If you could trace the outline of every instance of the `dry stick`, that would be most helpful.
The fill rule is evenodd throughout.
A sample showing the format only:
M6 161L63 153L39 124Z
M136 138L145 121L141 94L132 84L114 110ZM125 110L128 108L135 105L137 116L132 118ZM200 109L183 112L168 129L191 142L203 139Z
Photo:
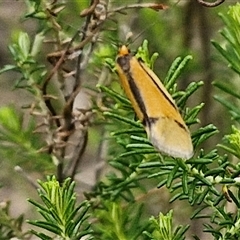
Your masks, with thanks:
M79 92L81 88L80 84L79 84L74 91L70 96L67 102L64 107L63 113L64 125L62 131L71 133L74 127L74 123L72 121L72 108L74 100ZM87 143L88 135L86 131L84 129L83 134L83 143L79 152L77 161L75 161L74 165L76 169L73 169L72 173L70 175L72 178L72 180L76 172L77 166L79 164L81 156L82 156L85 150ZM63 136L61 140L65 142L67 141L70 135L71 134L66 134L68 135ZM65 152L66 151L62 151L62 156L64 156Z
M100 21L98 21L94 19L93 21L94 15L94 10L99 2L99 0L92 0L91 6L89 8L84 14L88 16L87 17L83 31L82 41L86 38L86 34L84 33L88 33L88 29L93 23L94 29L90 32L94 32L94 30L97 30L96 33L99 31L99 26L103 23L103 19L101 22L100 18L96 18ZM79 92L81 89L81 83L80 78L81 80L81 75L82 51L81 51L77 59L77 70L75 75L75 79L74 90L70 97L66 106L67 106L72 109L73 102L76 96ZM70 174L73 180L77 170L77 166L79 165L81 159L87 145L88 137L88 133L87 129L83 128L85 129L82 131L82 135L81 137L83 141L82 142L81 147L79 144L79 148L78 155L72 165L72 170ZM93 49L94 41L91 42L91 46L90 53L92 49ZM69 112L65 107L66 113L70 113ZM83 13L81 13L82 17Z
M78 50L81 50L92 38L100 28L101 22L98 27L97 27L90 33L89 34L86 38L77 45L74 47L59 51L58 51L48 54L48 58L55 58L62 57L62 55L64 55L63 58L65 55L69 55L73 53ZM73 38L75 38L80 31L79 30ZM61 66L63 59L60 64ZM57 61L59 62L61 58ZM55 69L54 67L53 71Z
M163 4L151 3L140 3L138 4L132 4L124 6L123 6L110 10L109 13L120 12L127 9L146 8L150 8L157 11L160 10L164 10L168 8L168 6Z
M62 64L66 55L74 40L79 33L79 31L76 32L76 33L68 44L66 48L62 53L59 60L58 61L45 80L42 88L43 96L47 94L47 87L49 82L53 76L57 71ZM62 161L59 161L59 163L57 166L57 173L58 179L60 183L63 181L63 165ZM50 99L48 98L49 99L45 99L45 103L49 110L52 116L56 116L57 115L54 108L51 103ZM60 127L61 125L60 120L57 118L55 118L55 120L57 127Z
M79 33L79 30L75 35L68 44L68 45L65 50L61 51L56 55L54 56L59 56L60 58L54 67L49 74L44 83L43 88L43 94L47 94L47 86L49 82L53 76L62 64L66 55L74 51L72 47L71 49L70 47L71 45L74 40ZM66 130L71 129L71 121L69 118L70 115L71 117L71 113L68 113L69 109L69 105L71 105L71 101L73 101L74 97L70 98L64 109L64 113L63 114L65 118L64 117L64 122L63 131L68 131ZM60 162L57 167L57 174L59 182L62 182L64 176L63 175L63 164L64 163ZM95 33L95 31L92 31L94 32L87 37L75 48L74 49L80 49L91 40ZM53 116L57 116L56 115L55 111L49 99L45 99L45 103ZM56 120L57 126L60 127L61 125L60 120ZM61 137L63 141L67 139L69 137L65 136ZM74 96L76 96L76 90L75 92ZM53 56L54 54L50 55ZM68 116L67 118L65 117Z
M89 8L83 10L80 14L81 17L84 17L92 13L99 2L99 0L93 0L92 3Z
M216 0L215 2L209 3L211 2L206 2L203 0L197 0L197 2L206 7L215 7L223 3L225 0Z
M75 47L71 48L70 48L73 41L79 33L79 30L71 40L65 50L60 51L49 54L48 53L48 58L54 58L60 57L60 58L45 80L42 89L43 95L47 95L47 86L49 82L53 76L62 64L66 55L68 55L74 52L75 51L79 50L85 46L91 39L99 29L99 27L97 27L97 28ZM46 105L49 109L53 116L57 116L56 115L55 111L51 104L50 99L46 99L45 102ZM55 120L58 121L59 121L57 125L58 127L61 125L59 120Z
M87 129L83 128L82 133L81 139L83 140L81 145L79 144L80 151L79 149L78 154L78 155L76 159L73 163L71 168L72 168L70 175L70 176L73 180L76 173L77 169L83 154L85 151L87 145L88 137L88 133ZM71 94L69 99L68 100L68 104L65 106L68 106L69 109L72 109L73 104L74 100L81 89L81 84L80 79L81 71L80 67L82 56L82 52L81 52L78 57L77 62L77 69L76 73L75 78L74 92ZM66 107L65 110L67 110ZM92 44L93 46L93 43Z
M43 96L47 95L47 87L49 82L53 76L57 71L62 64L66 55L67 54L70 47L71 47L72 43L78 34L79 33L78 31L68 44L66 48L62 53L60 58L45 80L42 88ZM47 98L46 100L45 98L45 103L48 108L50 111L52 115L52 116L56 116L56 113L54 108L53 107L49 98ZM61 126L60 120L57 117L55 120L58 128L59 127Z
M99 3L99 0L92 0L89 8L84 10L83 11L80 15L81 16L87 16L83 30L83 33L81 41L84 41L82 40L86 39L86 34L89 34L88 28L90 28L94 21L94 26L93 30L91 29L90 33L93 33L97 28L97 30L96 34L99 30L99 28L98 28L101 24L102 23L94 20L93 22L94 15L96 16L94 13L94 11L96 7ZM80 78L81 70L80 68L82 60L82 53L83 52L81 51L77 59L77 69L75 77L74 91L79 87L80 83ZM81 49L82 50L82 47Z
M81 83L80 79L82 55L82 51L81 51L77 59L77 69L75 77L75 82L73 90L73 92L70 96L67 103L64 108L64 119L71 118L72 118L72 109L74 100L81 89ZM76 161L73 162L72 167L73 165L72 170L70 176L73 180L77 170L77 167L80 161L82 156L85 151L87 144L88 137L88 133L86 129L83 129L82 131L81 138L83 139L83 143L82 141L79 141L79 143L82 142L82 144L78 146L80 149ZM72 128L74 127L73 123L70 122L69 125L70 123L69 127ZM67 136L65 140L66 142L69 136L68 137Z
M91 40L94 36L99 30L102 24L101 21L92 32L88 33L88 36L86 36L87 29L89 25L91 20L91 16L87 15L86 23L83 30L83 35L81 43L77 46L78 47L73 49L77 50L81 51L77 58L77 70L75 76L75 82L73 91L68 99L63 111L64 127L63 125L62 131L71 133L74 127L74 125L72 121L72 108L74 100L79 92L81 88L80 79L80 74L81 72L80 65L82 57L82 49L86 43L90 42ZM77 160L74 164L74 165L76 169L73 170L71 174L72 178L75 175L77 167L84 152L86 147L88 137L86 131L83 135L83 143L79 152ZM63 136L61 140L65 142L67 141L70 135L71 134L67 134ZM62 172L63 170L62 166L59 166L59 175L61 170ZM61 154L63 158L65 153L64 149Z
M75 175L77 171L77 168L80 162L82 156L85 151L87 145L88 139L88 132L85 128L82 132L83 138L82 136L83 140L83 143L79 152L77 158L72 165L72 170L70 174L70 178L71 177L73 181L75 176Z

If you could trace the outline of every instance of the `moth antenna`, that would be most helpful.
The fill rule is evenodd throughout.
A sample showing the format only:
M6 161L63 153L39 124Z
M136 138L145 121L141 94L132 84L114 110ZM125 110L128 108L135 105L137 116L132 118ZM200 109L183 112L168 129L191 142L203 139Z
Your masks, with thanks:
M134 43L139 37L143 35L143 33L145 33L147 29L148 29L153 26L158 22L156 21L152 23L148 26L149 27L144 28L141 32L137 34L135 38L133 39L131 43Z

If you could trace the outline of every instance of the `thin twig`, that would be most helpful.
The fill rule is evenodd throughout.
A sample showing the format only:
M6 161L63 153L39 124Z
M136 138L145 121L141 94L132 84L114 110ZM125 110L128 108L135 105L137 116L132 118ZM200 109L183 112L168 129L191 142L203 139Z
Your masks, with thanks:
M225 0L217 0L214 2L207 2L203 0L197 0L197 2L206 7L215 7L223 3Z
M88 139L88 133L87 129L86 129L82 131L82 136L81 147L80 144L78 144L80 149L78 153L77 157L73 163L72 165L72 169L70 175L70 176L73 180L75 176L78 169L78 166L82 158L83 154L85 151L87 145Z
M50 72L44 82L42 89L43 96L47 95L47 87L49 82L53 76L57 71L62 64L66 55L74 40L78 34L78 31L68 44L66 48L62 53L61 57L60 58L54 67ZM52 116L56 116L56 113L54 107L53 107L49 98L47 98L46 100L45 98L45 103L52 115ZM61 126L59 119L56 119L56 123L59 128Z
M72 132L74 129L74 124L72 120L72 111L73 103L77 95L81 89L81 68L82 56L83 52L82 51L84 46L88 43L92 41L94 37L99 31L105 18L101 19L91 16L95 13L93 9L91 14L87 16L86 21L84 27L81 32L82 32L82 37L81 42L78 46L76 50L76 47L73 51L80 50L80 52L77 58L77 62L74 87L72 92L68 98L65 98L67 102L66 103L63 110L63 118L64 122L62 127L61 132ZM83 139L82 146L78 148L80 148L77 160L74 165L75 169L74 169L71 174L72 178L76 173L77 167L84 152L87 142L87 130L83 132ZM71 134L67 134L67 135L60 137L62 142L67 142ZM90 6L94 5L94 9L99 1L93 0L92 1ZM63 148L61 152L61 157L64 158L65 152L66 149ZM62 166L58 166L60 167L59 175L63 171ZM73 49L68 49L68 54L71 50Z
M160 10L164 10L168 8L168 6L163 4L151 3L139 3L137 4L131 4L123 6L110 10L108 13L120 12L124 10L130 9L143 8L150 8L156 11Z
M86 9L83 10L80 14L81 17L84 17L91 14L92 13L99 2L99 0L93 0L93 1L90 7Z
M99 30L102 24L98 24L100 25L96 28L90 33L89 34L86 38L77 45L74 47L67 49L67 51L65 50L58 51L48 54L48 58L55 58L62 57L62 55L67 56L65 55L69 55L73 53L78 50L81 50L86 44L90 42L90 41L95 35ZM78 31L77 33L79 33Z

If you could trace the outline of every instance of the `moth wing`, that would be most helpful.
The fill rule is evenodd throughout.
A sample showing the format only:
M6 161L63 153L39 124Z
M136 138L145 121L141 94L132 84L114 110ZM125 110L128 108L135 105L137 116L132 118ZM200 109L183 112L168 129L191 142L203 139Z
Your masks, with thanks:
M191 138L189 133L187 129L180 127L178 123L173 119L165 117L161 117L155 121L154 124L147 125L146 127L146 131L148 135L150 141L156 149L160 150L159 151L171 156L176 157L187 159L191 158L193 154L193 148Z
M123 47L123 53L120 53L117 62L117 68L124 90L131 101L134 109L139 119L143 122L150 141L156 149L171 156L189 159L193 154L193 149L190 134L180 114L174 101L157 76L150 68L133 56L129 55L129 51Z
M151 106L147 110L148 116L154 120L147 123L146 127L146 131L148 135L150 141L159 151L172 156L181 158L188 159L193 156L193 148L191 138L189 131L182 118L172 97L168 92L162 83L151 69L147 67L144 63L140 63L143 69L147 72L151 79L151 83L155 83L155 89L159 90L155 94L160 101L158 102L153 98L151 100L151 94L149 94L149 98L144 98L148 101L148 106Z

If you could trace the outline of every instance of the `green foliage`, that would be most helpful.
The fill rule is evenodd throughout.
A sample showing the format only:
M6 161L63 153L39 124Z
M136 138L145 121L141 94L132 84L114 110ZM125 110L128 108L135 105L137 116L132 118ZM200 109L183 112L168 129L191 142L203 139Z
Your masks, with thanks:
M224 144L218 144L218 146L222 148L226 151L232 154L238 158L239 160L240 156L240 130L238 129L234 126L232 126L232 133L229 135L225 135L224 139Z
M224 29L220 31L225 40L225 44L220 44L214 41L212 42L215 47L228 62L230 68L238 74L240 74L240 31L239 33L240 25L240 21L239 17L240 9L240 4L238 3L234 6L230 6L227 14L220 14L221 17L225 25ZM237 104L239 102L240 96L237 88L230 86L225 83L219 82L214 82L214 85L221 90L226 93L233 97L234 101L229 101L224 98L219 96L215 96L215 99L225 106L229 111L233 119L239 122L240 120L240 115L239 108ZM230 83L233 84L234 83L229 80Z
M207 154L202 154L189 161L193 164L190 168L181 160L176 161L173 158L159 155L146 138L142 125L132 119L132 115L128 115L130 106L126 107L130 103L117 93L105 87L100 87L101 90L112 97L110 102L105 102L107 109L111 109L111 111L104 112L104 117L110 119L111 126L116 121L121 124L120 131L114 131L111 133L116 142L124 149L119 153L115 151L110 153L113 156L118 156L109 161L109 164L121 172L121 178L114 174L108 175L108 182L105 186L101 183L101 191L104 186L105 195L109 193L111 198L115 199L120 196L129 201L134 199L132 189L139 188L139 180L146 178L158 180L161 187L164 183L169 189L173 181L183 175L183 180L174 187L172 191L182 187L180 183L186 188L195 189L195 185L202 185L203 183L212 186L205 178L205 172L207 173L211 167L207 168L206 162L210 165L220 157L214 152ZM185 91L178 92L176 83L177 77L183 70L190 58L188 57L183 59L179 58L175 60L167 75L167 82L165 82L178 105L184 106L187 100L203 83L191 83ZM193 143L196 148L214 134L218 132L214 125L210 125L199 129L192 135ZM198 123L197 115L202 107L202 104L191 109L186 109L185 119L188 124ZM190 201L193 205L200 193L205 192L200 190L193 200L192 197L196 192L191 192ZM177 198L187 196L188 190L184 189L185 193L178 194ZM146 58L149 58L147 51L146 53ZM208 160L202 163L202 159ZM112 102L113 98L116 102ZM192 187L188 186L192 183ZM202 200L206 196L202 196ZM203 164L205 170L203 171Z
M121 203L115 202L105 201L103 209L98 209L95 213L98 217L98 221L93 227L95 228L94 235L95 239L104 239L109 240L113 239L120 240L126 240L131 239L133 240L138 239L142 239L142 234L144 230L148 228L149 224L147 221L139 221L141 218L143 210L143 206L131 205L121 206Z
M31 41L27 33L23 32L19 32L17 38L17 42L10 45L9 49L15 62L15 65L7 65L0 70L0 74L7 71L16 71L17 73L21 73L21 78L16 81L15 88L23 88L28 91L40 98L40 91L37 87L37 84L40 84L45 76L46 72L44 65L39 64L36 60L37 55L38 55L41 48L42 43L44 39L41 33L36 35L33 43L29 42Z
M215 82L212 84L224 92L228 94L233 97L234 97L234 101L230 101L223 97L218 95L214 96L215 99L219 102L225 107L226 107L231 115L232 119L238 122L240 121L240 112L238 107L236 103L238 102L240 98L239 94L234 87L235 86L231 86L231 88L224 83L220 82ZM231 82L230 84L232 84Z
M69 178L65 180L62 187L55 177L48 177L48 180L45 182L39 181L41 188L38 193L43 203L44 204L40 204L34 200L28 199L32 204L36 206L37 210L42 216L45 220L28 221L33 225L45 229L54 234L62 239L77 240L84 236L89 235L91 232L89 225L86 221L88 217L86 214L90 206L88 202L84 201L80 204L77 205L76 193L74 191L75 183ZM45 240L52 239L52 236L47 235L43 233L32 230L32 232L41 239Z
M26 159L31 159L36 161L31 161L31 167L32 167L44 170L49 169L51 161L49 156L39 151L41 147L41 141L32 133L35 129L35 122L31 117L28 122L29 123L24 122L23 114L17 111L12 105L8 107L4 107L0 108L0 136L1 146L0 151L1 155L9 159L13 158L13 147L15 150L15 157L11 160L16 160L17 165L18 164L26 162ZM41 161L41 164L38 162ZM30 167L30 164L27 166Z
M0 239L3 240L8 240L14 238L12 237L17 237L20 239L30 239L31 235L29 232L24 232L23 229L24 218L23 214L15 218L11 218L10 215L10 204L11 203L2 201L1 203L0 201Z
M148 67L153 68L153 65L158 56L158 53L154 53L150 58L150 54L148 48L148 41L146 40L144 40L142 44L143 45L139 47L137 52L136 57L142 59L143 61Z
M161 213L159 213L159 215L158 219L156 219L153 217L151 217L149 221L150 221L151 224L153 229L154 229L152 233L144 232L151 240L181 240L185 239L184 235L187 230L188 230L189 226L184 226L186 227L179 225L173 232L173 222L172 224L173 218L173 211L171 210L170 212L165 215Z
M225 28L220 32L225 39L227 44L223 47L218 43L214 41L212 42L213 44L216 48L223 56L229 63L230 68L234 70L236 73L240 74L240 65L239 61L240 55L240 37L239 39L240 34L239 30L240 22L239 16L240 12L240 4L238 3L234 6L230 6L227 14L220 14L221 17L225 25Z

